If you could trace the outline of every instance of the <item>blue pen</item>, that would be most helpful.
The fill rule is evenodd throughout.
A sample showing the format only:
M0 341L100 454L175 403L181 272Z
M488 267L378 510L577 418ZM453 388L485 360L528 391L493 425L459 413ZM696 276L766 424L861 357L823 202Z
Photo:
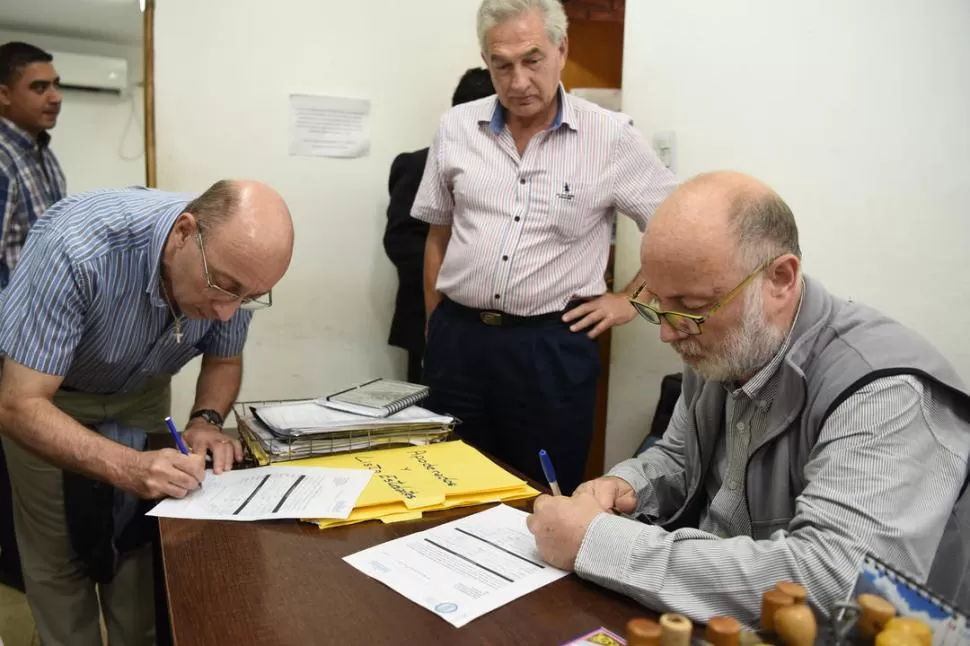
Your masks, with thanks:
M539 457L543 471L553 494L557 496L561 495L561 491L558 484L556 475L550 458L545 449L539 450Z
M172 419L166 416L165 421L175 441L180 452L188 457L189 453L180 436L180 434L176 428ZM202 481L199 482L199 487L202 488Z
M180 452L184 455L190 455L184 444L177 429L176 428L171 417L166 417L165 421L175 441Z

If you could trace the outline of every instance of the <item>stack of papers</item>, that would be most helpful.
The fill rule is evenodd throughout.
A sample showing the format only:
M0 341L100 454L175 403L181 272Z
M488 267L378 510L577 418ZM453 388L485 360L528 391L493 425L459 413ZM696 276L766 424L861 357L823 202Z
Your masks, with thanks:
M460 441L434 443L421 447L409 447L352 453L300 460L288 463L300 467L318 467L366 469L374 472L374 476L359 497L357 504L346 519L304 517L322 529L377 519L387 523L418 519L426 512L493 502L520 500L537 496L539 492L486 457L478 451Z
M272 432L280 436L298 436L338 431L381 429L418 425L445 426L454 422L454 417L438 415L418 406L412 406L399 412L380 418L376 418L329 408L316 401L300 401L296 402L253 407L253 416Z
M417 406L412 406L386 417L375 418L332 409L310 400L274 404L237 405L235 409L240 437L245 447L260 466L275 462L359 450L387 445L423 445L446 440L456 421L452 416L438 415Z

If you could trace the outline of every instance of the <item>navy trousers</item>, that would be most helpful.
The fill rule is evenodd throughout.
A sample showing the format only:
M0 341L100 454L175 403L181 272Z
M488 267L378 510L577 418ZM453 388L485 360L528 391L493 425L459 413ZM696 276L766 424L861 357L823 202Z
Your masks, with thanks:
M560 319L561 313L534 318L504 318L502 325L489 325L481 320L480 313L446 299L435 309L429 322L424 378L431 391L427 406L434 411L452 415L462 420L455 430L462 439L537 481L545 482L538 456L540 448L549 452L563 493L571 493L583 479L593 431L597 381L600 370L599 344L582 333L572 333Z

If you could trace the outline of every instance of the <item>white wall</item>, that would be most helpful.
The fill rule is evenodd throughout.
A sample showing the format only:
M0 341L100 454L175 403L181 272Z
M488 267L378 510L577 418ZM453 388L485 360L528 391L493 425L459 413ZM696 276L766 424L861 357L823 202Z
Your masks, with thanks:
M799 224L806 271L823 281L834 293L869 303L920 331L949 356L965 379L970 380L970 345L966 342L970 313L970 287L965 259L970 235L970 126L970 3L960 0L913 2L874 0L800 2L695 0L682 2L627 2L623 86L624 106L647 135L664 130L675 130L678 143L678 175L685 178L703 171L724 168L745 171L767 181L791 205ZM613 347L607 464L629 456L646 429L659 393L659 375L677 367L672 351L658 343L657 330L636 322L617 332ZM637 265L639 237L630 226L619 231L617 276L629 275Z
M51 147L64 168L69 194L99 188L138 185L145 183L143 95L140 85L143 74L141 48L101 42L0 29L0 43L16 40L24 41L53 52L100 55L127 58L131 92L123 97L69 90L64 90L62 109L57 125L51 132L52 138Z
M274 292L274 308L256 314L245 353L246 366L241 400L313 396L374 376L404 377L404 354L386 344L397 278L381 247L390 163L398 152L426 147L464 69L480 64L475 34L476 0L426 0L410 3L393 0L358 0L338 3L289 0L268 3L261 0L168 0L158 4L156 18L156 121L160 188L198 192L221 177L252 177L268 182L286 197L296 222L296 247L290 271ZM346 160L288 156L288 94L323 94L371 99L373 140L369 157ZM197 368L185 369L175 384L174 413L183 419L191 404Z

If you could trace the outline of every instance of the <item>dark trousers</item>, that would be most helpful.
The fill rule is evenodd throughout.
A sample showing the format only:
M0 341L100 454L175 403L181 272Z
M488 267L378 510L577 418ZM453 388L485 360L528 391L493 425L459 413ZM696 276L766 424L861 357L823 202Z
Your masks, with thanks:
M428 407L438 412L454 415L461 420L456 430L462 439L539 482L545 482L538 456L539 449L546 449L552 460L563 493L570 493L582 482L593 431L597 381L600 370L599 345L582 333L571 333L558 314L515 320L497 326L485 324L474 311L445 299L433 313L429 325L424 377L431 390Z
M0 443L0 583L21 591L25 590L19 552L14 531L11 487L4 452Z

